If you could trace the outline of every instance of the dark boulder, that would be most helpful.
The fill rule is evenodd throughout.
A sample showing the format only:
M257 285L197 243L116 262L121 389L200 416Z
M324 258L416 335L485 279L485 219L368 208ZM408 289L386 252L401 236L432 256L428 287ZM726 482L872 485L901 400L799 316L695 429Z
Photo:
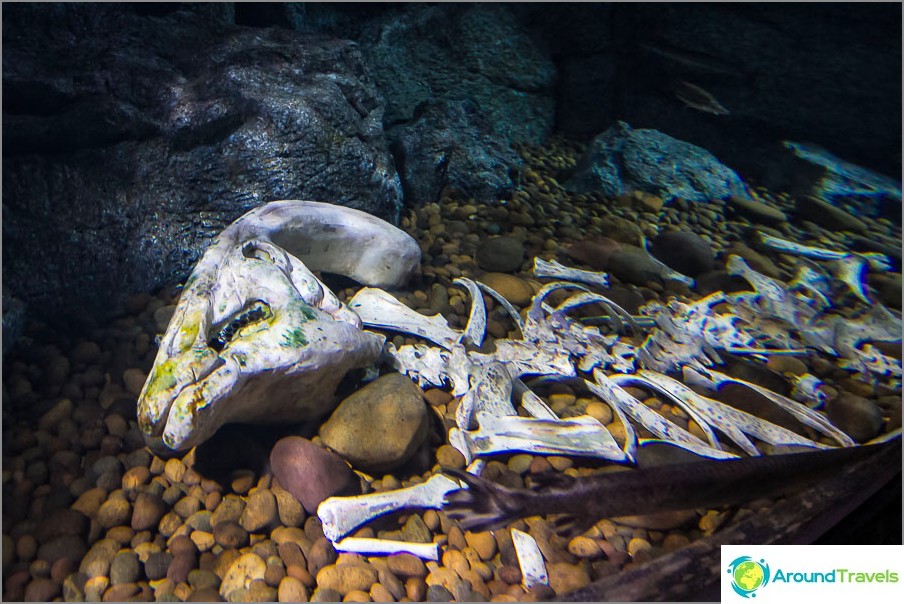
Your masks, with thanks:
M482 113L473 101L443 101L421 105L412 121L390 128L388 135L401 177L406 200L414 205L437 201L445 188L482 201L493 201L510 194L514 187L511 176L522 162L508 143L496 133L493 125Z
M382 132L383 102L354 43L321 36L304 35L290 30L245 28L183 10L150 17L110 4L27 5L5 6L3 25L3 196L4 280L37 316L98 317L115 313L126 295L184 279L212 237L241 214L267 201L290 198L320 200L361 209L394 221L398 219L402 188Z

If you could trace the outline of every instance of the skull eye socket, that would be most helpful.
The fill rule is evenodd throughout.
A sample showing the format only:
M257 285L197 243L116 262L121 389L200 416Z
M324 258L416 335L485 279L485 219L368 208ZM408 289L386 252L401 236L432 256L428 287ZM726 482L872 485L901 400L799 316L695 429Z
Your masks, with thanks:
M219 353L232 341L240 329L254 323L270 318L272 314L268 304L260 300L255 300L248 304L234 316L219 324L219 326L214 328L213 336L208 339L208 346Z
M270 253L260 247L252 242L248 242L242 249L242 253L245 258L251 259L251 258L263 260L275 264L275 260Z

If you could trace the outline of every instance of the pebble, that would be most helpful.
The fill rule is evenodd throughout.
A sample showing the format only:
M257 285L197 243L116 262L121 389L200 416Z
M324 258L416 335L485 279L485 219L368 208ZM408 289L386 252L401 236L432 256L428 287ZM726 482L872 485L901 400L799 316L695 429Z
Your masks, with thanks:
M611 256L607 267L609 272L620 280L637 285L644 285L648 283L661 281L662 269L643 249L630 246L626 246Z
M565 250L566 254L572 259L578 262L586 265L597 271L602 271L607 270L609 261L613 254L620 250L622 246L619 242L607 237L599 237L592 240L587 240L581 241L572 245Z
M766 366L776 372L783 375L787 373L799 376L807 373L808 369L805 363L799 359L791 356L779 355L772 355L767 361Z
M161 496L145 492L138 495L135 501L134 507L131 518L131 527L137 531L149 530L156 527L166 512L166 505Z
M131 583L138 580L140 571L139 561L136 555L130 552L119 552L113 559L110 569L110 575L111 584L115 585L123 583Z
M491 560L497 551L497 544L492 532L488 531L475 532L465 531L464 536L468 546L475 550L481 559L485 561ZM543 459L538 457L537 459Z
M799 217L810 220L819 225L829 229L842 231L844 230L861 233L869 232L869 226L863 221L838 207L808 195L797 198L795 209Z
M263 581L266 570L266 562L254 553L244 553L231 564L222 581L219 591L220 595L228 600L233 601L230 597L231 593L236 590L243 589L252 581L257 580Z
M144 564L144 571L149 580L158 580L167 576L167 571L173 560L173 555L168 552L155 552L149 554Z
M26 586L24 594L24 601L29 602L50 602L61 593L61 586L49 578L35 578Z
M78 535L63 535L40 545L36 555L37 559L44 560L52 564L63 558L80 561L87 551L87 547L84 538Z
M689 231L664 231L651 241L651 251L656 258L674 270L686 276L695 277L715 268L715 257L711 246L697 234Z
M828 401L825 407L830 421L857 442L863 443L873 438L879 434L882 428L883 421L881 408L870 400L844 391L840 396Z
M275 524L278 520L278 514L276 496L268 489L256 489L249 497L239 523L247 532L256 532L265 527Z
M500 236L483 240L478 246L476 253L476 260L479 267L484 270L490 272L507 273L519 270L524 259L525 253L524 243L514 237Z
M122 377L125 388L128 393L137 396L140 394L145 382L147 378L147 372L137 368L128 368L123 371Z
M478 281L488 286L500 294L509 302L514 305L520 307L528 306L534 294L534 290L528 282L518 277L504 273L494 272L489 272L479 277Z
M590 583L590 577L586 571L580 566L573 565L566 562L555 562L547 564L547 571L549 579L549 584L556 593L560 597L574 590L584 587Z
M109 571L111 563L119 548L119 544L110 539L102 539L94 543L82 559L78 570L90 578L101 576L109 576Z
M113 498L106 501L101 505L97 513L97 522L104 528L109 528L128 523L131 517L132 509L128 500L120 498Z
M456 449L450 445L444 444L439 447L436 453L437 462L442 468L455 469L463 469L467 463L465 457Z
M242 526L233 521L226 521L216 524L213 528L213 536L217 545L227 549L235 549L246 546L249 542L249 534Z
M352 591L362 591L367 592L377 580L377 570L368 565L353 563L331 565L324 566L316 575L316 582L319 588L334 590L343 596Z
M611 408L604 403L594 401L587 405L585 412L588 415L596 419L605 426L612 422L614 417Z
M279 583L277 591L277 598L279 602L304 602L309 600L310 596L308 589L302 582L295 578L290 576L285 576Z
M763 202L744 197L734 196L729 196L727 207L732 211L738 214L745 216L755 222L763 222L769 224L777 224L787 222L787 218L786 214L776 207Z
M411 578L423 578L427 576L428 572L427 567L421 559L411 554L401 553L403 554L394 554L389 556L385 559L389 570L398 577L406 579Z
M598 541L584 536L577 536L569 541L567 548L570 553L580 558L595 559L603 555Z

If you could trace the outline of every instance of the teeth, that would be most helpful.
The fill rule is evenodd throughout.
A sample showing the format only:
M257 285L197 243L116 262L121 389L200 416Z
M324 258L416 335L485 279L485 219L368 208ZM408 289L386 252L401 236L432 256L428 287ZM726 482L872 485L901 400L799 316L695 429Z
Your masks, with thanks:
M401 553L406 553L414 555L422 559L435 561L439 560L439 545L435 543L418 543L384 539L347 537L332 544L337 551L370 555L389 555Z
M460 484L443 475L435 475L423 483L400 489L351 497L331 497L322 502L317 509L317 514L322 523L324 535L334 542L346 535L357 527L378 517L408 507L435 509L441 508L446 493L461 488Z
M522 584L524 588L529 590L538 585L548 585L548 576L543 557L535 540L528 534L516 529L511 529L512 540L522 575Z

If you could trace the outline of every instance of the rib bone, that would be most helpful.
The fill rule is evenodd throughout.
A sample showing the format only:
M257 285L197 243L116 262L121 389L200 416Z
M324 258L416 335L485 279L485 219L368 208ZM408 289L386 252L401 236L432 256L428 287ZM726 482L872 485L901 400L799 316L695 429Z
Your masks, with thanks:
M462 334L450 328L447 322L440 314L425 316L411 309L383 290L368 287L360 290L349 302L349 307L356 312L365 326L403 332L421 337L448 349L461 338Z

